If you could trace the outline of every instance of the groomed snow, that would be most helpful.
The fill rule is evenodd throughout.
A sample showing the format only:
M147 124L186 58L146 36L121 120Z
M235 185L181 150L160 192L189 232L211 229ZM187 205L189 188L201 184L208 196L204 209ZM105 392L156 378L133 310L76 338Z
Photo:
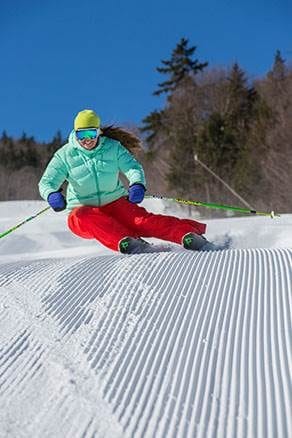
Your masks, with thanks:
M232 237L234 249L210 253L182 252L178 246L173 252L126 256L111 252L94 241L83 240L72 235L66 228L66 214L48 211L0 240L0 437L110 437L280 437L289 438L292 429L291 418L292 389L291 384L291 293L292 215L284 215L278 218L249 217L208 220L208 239L218 241L226 234ZM47 204L38 201L0 202L0 233L44 208ZM158 200L143 203L149 210L185 216L187 211L173 210Z

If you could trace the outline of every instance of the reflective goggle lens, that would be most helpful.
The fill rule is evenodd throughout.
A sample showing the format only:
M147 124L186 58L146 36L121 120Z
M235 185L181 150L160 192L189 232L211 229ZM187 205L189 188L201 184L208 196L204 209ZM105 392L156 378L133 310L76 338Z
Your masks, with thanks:
M78 140L82 140L89 139L91 140L96 139L99 134L99 129L95 129L81 129L76 131L76 136Z

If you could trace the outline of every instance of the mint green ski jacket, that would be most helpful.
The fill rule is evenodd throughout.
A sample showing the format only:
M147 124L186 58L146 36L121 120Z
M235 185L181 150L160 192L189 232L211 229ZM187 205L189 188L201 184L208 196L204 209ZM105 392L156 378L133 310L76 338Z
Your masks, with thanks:
M67 180L68 184L66 197L67 203L67 209L71 210L76 207L84 205L102 206L114 201L128 194L127 190L124 186L119 177L120 172L126 176L130 185L137 183L141 183L146 187L145 175L142 166L126 148L118 141L110 139L106 137L100 137L98 146L92 150L87 150L80 145L76 139L74 129L70 134L68 143L56 151L49 163L39 183L39 191L42 198L47 200L49 194L59 190L63 183Z

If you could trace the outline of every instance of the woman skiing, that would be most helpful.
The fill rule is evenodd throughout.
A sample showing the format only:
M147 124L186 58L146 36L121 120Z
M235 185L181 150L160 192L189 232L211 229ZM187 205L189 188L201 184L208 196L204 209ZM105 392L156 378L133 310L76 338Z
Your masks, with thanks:
M183 245L186 249L199 250L209 249L210 243L202 235L206 229L206 225L190 219L181 219L171 216L150 213L137 204L142 202L146 189L146 183L143 169L141 165L127 148L111 135L115 130L110 128L101 129L99 116L92 110L84 110L78 113L74 121L74 128L69 137L69 141L55 153L48 165L39 183L39 190L41 195L56 212L69 208L68 227L73 233L83 238L97 240L110 249L126 253L137 253L150 251L151 245L141 237L153 237ZM129 189L125 188L119 177L120 173L124 174L129 182ZM61 192L61 186L66 180L68 183L66 199ZM139 141L134 136L128 133L128 139Z

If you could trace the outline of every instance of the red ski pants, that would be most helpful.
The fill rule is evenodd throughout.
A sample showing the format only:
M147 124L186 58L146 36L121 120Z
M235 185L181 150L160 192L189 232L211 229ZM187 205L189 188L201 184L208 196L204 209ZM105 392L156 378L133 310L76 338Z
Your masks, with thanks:
M95 239L107 247L113 250L119 250L119 242L126 237L153 237L180 244L184 235L190 232L201 234L205 233L206 225L190 219L180 219L172 216L150 213L145 208L129 202L126 198L121 198L116 201L100 207L89 206L85 206L74 208L68 217L68 226L73 233L83 238L91 239Z

